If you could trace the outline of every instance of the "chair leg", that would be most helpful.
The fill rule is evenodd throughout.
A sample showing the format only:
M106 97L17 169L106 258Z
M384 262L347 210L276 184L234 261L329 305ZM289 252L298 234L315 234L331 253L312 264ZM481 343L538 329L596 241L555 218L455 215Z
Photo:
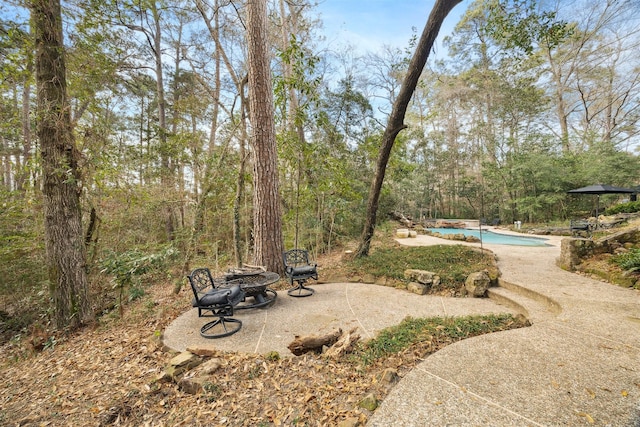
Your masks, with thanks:
M296 280L297 286L287 291L288 295L295 297L307 297L313 295L315 291L314 289L305 286L306 280L302 279L300 280Z
M202 337L213 339L229 336L239 331L242 326L242 321L238 319L226 317L220 317L213 321L209 322L202 326L200 332Z

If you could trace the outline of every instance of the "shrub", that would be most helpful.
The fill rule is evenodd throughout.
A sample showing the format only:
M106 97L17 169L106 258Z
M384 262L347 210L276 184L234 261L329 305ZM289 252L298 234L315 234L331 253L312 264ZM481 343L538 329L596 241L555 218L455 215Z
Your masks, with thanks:
M640 201L633 201L616 205L606 210L605 213L607 215L613 215L621 213L631 213L640 212Z
M178 253L172 246L167 246L156 253L146 254L136 249L120 253L109 251L107 255L101 262L102 266L101 272L113 276L114 285L113 289L119 289L119 298L120 313L122 316L122 306L123 294L126 287L129 287L129 302L144 296L144 291L141 287L141 276L164 267L168 261Z
M631 249L629 252L617 255L611 258L611 261L622 269L628 274L640 271L640 249Z

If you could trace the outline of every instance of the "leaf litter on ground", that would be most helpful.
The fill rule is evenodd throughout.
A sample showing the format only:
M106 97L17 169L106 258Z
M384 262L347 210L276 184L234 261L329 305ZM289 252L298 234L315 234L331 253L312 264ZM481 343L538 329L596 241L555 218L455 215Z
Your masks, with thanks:
M153 287L146 297L153 301L153 310L142 300L130 305L123 319L107 319L100 324L59 339L54 347L35 354L18 353L19 348L7 346L0 374L0 380L4 385L0 393L0 424L15 425L133 426L144 425L270 426L289 425L328 426L349 418L363 425L372 413L358 406L358 401L371 392L381 401L393 386L377 380L385 369L393 367L401 378L428 355L464 337L489 331L458 331L462 326L453 326L456 333L450 336L446 325L434 326L418 340L403 347L394 353L368 358L367 365L362 360L363 345L353 354L335 360L316 354L279 358L268 355L233 353L222 353L215 355L224 361L202 393L194 395L182 391L176 383L157 382L158 378L173 355L163 350L158 331L162 331L171 321L189 308L183 295L175 296L171 285ZM525 326L519 319L505 318L491 325L491 330L504 330Z

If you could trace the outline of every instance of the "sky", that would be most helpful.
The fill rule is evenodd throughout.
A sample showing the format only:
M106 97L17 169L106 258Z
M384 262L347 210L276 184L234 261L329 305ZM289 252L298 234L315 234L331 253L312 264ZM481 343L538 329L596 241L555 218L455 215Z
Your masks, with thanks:
M385 45L405 49L413 33L412 27L419 38L436 0L320 0L317 9L324 26L323 33L327 39L328 45L338 47L349 46L357 50L361 53L378 51ZM440 41L444 36L449 35L472 0L464 0L454 8L444 21L435 48L437 52L443 50Z

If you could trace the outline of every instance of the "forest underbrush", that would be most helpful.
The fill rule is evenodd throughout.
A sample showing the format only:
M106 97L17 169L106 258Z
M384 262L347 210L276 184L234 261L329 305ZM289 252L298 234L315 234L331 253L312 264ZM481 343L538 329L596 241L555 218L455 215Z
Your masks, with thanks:
M234 353L216 354L223 362L214 382L195 395L186 393L175 383L158 381L173 354L164 350L160 337L165 327L175 318L191 308L187 287L183 286L177 294L175 284L165 278L147 286L138 297L125 303L122 311L114 308L100 315L94 324L70 334L32 327L4 343L0 380L6 385L0 393L0 423L10 425L239 425L247 426L308 425L335 425L348 419L356 425L366 421L372 412L359 406L361 400L372 393L380 402L394 385L380 381L383 371L390 369L401 377L426 356L456 341L480 334L526 326L526 320L509 315L481 316L447 319L409 319L381 333L376 339L360 344L354 352L334 361L317 354L289 357ZM372 261L389 277L398 276L404 268L416 265L425 255L422 250L406 252L384 237L374 248ZM341 251L318 258L320 264L354 275L370 270L372 265L345 260ZM433 248L431 258L443 263L458 255Z

